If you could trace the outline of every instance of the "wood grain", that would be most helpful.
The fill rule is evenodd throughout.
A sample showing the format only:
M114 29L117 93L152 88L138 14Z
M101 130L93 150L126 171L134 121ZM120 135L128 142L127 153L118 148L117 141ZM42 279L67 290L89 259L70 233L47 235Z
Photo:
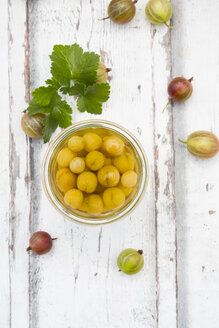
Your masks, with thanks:
M0 64L1 75L5 77L0 79L0 85L2 100L1 140L0 149L2 159L0 163L1 186L5 186L0 188L0 193L1 205L0 209L1 227L0 245L1 253L1 268L0 291L0 300L1 308L0 312L1 320L1 325L4 327L9 327L10 323L10 303L11 299L10 280L9 255L10 251L9 244L10 246L9 237L9 210L10 206L9 201L10 196L9 171L9 154L8 150L9 140L9 117L8 113L9 103L9 91L8 68L8 7L6 2L1 6L0 15L0 37L1 41Z
M20 123L22 112L27 105L27 99L25 89L25 60L26 56L25 49L25 40L27 24L26 15L26 3L23 1L17 1L13 3L9 1L8 3L4 2L3 7L5 9L4 13L8 19L7 24L7 32L4 37L7 37L7 46L3 47L3 51L7 49L7 60L5 60L4 65L8 64L6 77L7 87L5 95L9 97L5 104L6 108L5 115L5 120L1 120L1 131L5 132L6 139L4 145L4 151L2 155L8 164L5 179L9 179L8 184L5 180L4 188L10 185L10 194L4 189L5 205L9 211L4 219L7 219L8 229L7 234L2 238L6 238L8 250L7 258L8 264L8 270L6 269L8 276L8 280L10 284L7 297L7 308L3 310L3 318L7 313L7 319L5 316L5 327L27 327L29 324L29 304L28 281L28 257L25 253L25 245L27 242L29 234L29 184L27 178L29 174L29 157L28 146L29 142L20 127Z
M172 33L172 45L174 54L173 63L173 76L183 75L187 78L194 76L194 91L192 97L184 104L178 105L174 103L174 130L176 150L176 199L178 235L178 242L179 246L178 253L179 309L179 326L183 328L192 327L218 327L218 313L216 305L219 295L219 283L218 278L219 264L218 251L219 243L218 238L219 206L218 201L219 189L218 156L208 160L202 160L194 157L178 142L178 138L186 139L189 134L198 130L205 130L212 131L218 136L219 127L218 94L219 82L218 78L219 72L219 42L218 37L219 27L216 23L219 3L215 1L210 6L206 0L198 7L196 1L174 1L174 23L176 27ZM212 210L216 212L212 215L208 212Z
M219 116L217 108L217 95L219 68L218 58L219 50L217 15L219 4L213 0L211 7L207 1L203 2L172 0L174 30L169 30L164 26L152 26L145 18L144 12L145 2L139 1L136 6L136 16L129 24L122 26L98 19L106 16L108 0L58 0L10 1L0 3L0 38L3 46L0 53L1 85L4 110L1 125L2 134L0 171L2 186L0 193L2 203L1 214L0 248L2 252L0 291L0 326L14 328L63 328L121 328L125 327L136 328L178 328L218 328L217 301L219 296L218 225L218 206L219 178L217 167L218 157L205 161L193 158L177 140L196 130L203 129L217 133L219 129ZM106 66L113 68L110 74L111 96L100 117L119 123L130 130L142 143L150 163L149 183L147 192L138 207L127 218L107 226L92 227L75 224L60 216L49 204L42 190L40 173L42 158L47 146L40 141L28 140L20 128L21 111L26 108L32 90L43 83L49 76L49 56L54 44L70 44L78 42L85 50L98 52ZM166 88L171 78L177 76L194 77L194 94L185 104L172 104L163 115L162 110L168 100ZM116 261L119 252L126 247L143 248L145 259L144 270L134 277L124 276L117 268ZM41 257L25 253L30 234L38 230L46 230L54 237L58 237L51 252ZM73 108L73 122L95 117L87 113L79 113L72 98L66 99Z

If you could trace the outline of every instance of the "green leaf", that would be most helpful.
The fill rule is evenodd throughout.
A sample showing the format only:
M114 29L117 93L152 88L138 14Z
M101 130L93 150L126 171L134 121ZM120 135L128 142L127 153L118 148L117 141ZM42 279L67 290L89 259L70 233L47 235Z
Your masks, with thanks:
M44 107L38 104L35 99L32 99L29 104L28 109L27 107L28 115L31 115L29 116L39 113L45 114L50 113L50 107L46 106Z
M87 52L83 53L83 49L77 44L73 44L72 46L56 45L54 46L52 55L50 57L52 62L51 67L51 73L55 79L63 86L70 86L70 81L72 80L85 83L87 85L91 85L96 82L97 74L97 70L99 63L99 55L92 52L91 53Z
M84 95L84 94L86 90L86 85L83 83L75 83L75 85L70 88L68 92L68 93L70 96L79 95Z
M51 136L56 129L58 125L57 120L50 114L46 116L46 117L43 121L44 126L43 131L43 137L44 143L46 143L50 140Z
M86 111L93 114L101 114L102 112L102 103L107 101L109 97L110 91L110 87L108 83L103 83L101 84L95 84L91 86L88 86L86 91L84 95L79 96L78 100L77 101L78 110L82 112Z
M43 87L36 88L32 93L33 98L34 98L39 105L44 106L48 106L50 103L55 93L57 93L57 91L54 87L50 86L44 87L46 86L41 86Z
M46 84L55 88L55 89L59 89L61 86L58 81L57 81L53 78L51 79L47 79L45 82Z
M65 128L71 125L72 123L72 118L71 114L72 112L72 108L68 105L66 101L62 101L54 107L52 111L52 115L54 119L58 122L58 124L61 128Z

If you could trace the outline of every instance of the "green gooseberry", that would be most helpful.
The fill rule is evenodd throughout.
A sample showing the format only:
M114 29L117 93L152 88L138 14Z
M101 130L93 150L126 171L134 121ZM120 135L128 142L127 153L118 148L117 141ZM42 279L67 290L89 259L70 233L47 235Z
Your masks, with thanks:
M181 143L187 144L187 148L190 153L195 156L201 158L210 158L214 156L218 153L219 149L219 141L217 137L212 133L207 131L196 131L188 136L187 141L184 141L180 139L178 139Z
M120 253L117 260L117 264L120 270L121 271L129 275L135 274L137 273L143 268L144 264L143 251L141 250L136 250L131 248L127 248L129 249L126 249Z
M109 68L105 68L107 67L101 62L99 62L99 66L97 70L97 83L104 83L106 82L108 78L108 73L113 69Z
M29 116L27 112L25 112L21 120L21 126L26 135L27 135L32 138L37 139L41 139L43 135L43 130L44 126L43 121L45 119L45 115L43 114L37 114Z
M132 20L135 15L136 9L135 4L136 4L138 0L111 0L111 1L108 7L108 17L106 17L100 20L110 19L109 18L115 23L119 24L123 24L127 23Z
M167 0L149 0L149 1L146 6L145 11L146 16L151 23L157 25L165 24L167 27L172 28L173 26L168 25L167 22L171 19L172 15L172 7L171 3Z

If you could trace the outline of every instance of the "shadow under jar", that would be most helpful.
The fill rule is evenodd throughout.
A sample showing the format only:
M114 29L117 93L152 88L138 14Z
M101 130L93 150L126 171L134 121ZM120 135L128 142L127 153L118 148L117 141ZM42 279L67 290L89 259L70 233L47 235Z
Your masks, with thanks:
M115 123L102 120L90 120L88 121L82 121L71 126L64 130L50 143L43 160L42 169L42 180L45 193L52 204L59 212L72 220L82 223L90 224L94 225L108 223L119 219L130 213L140 200L146 187L148 178L148 162L142 147L135 137L127 130ZM101 138L101 143L95 151L101 152L105 158L104 166L97 170L85 166L84 172L91 172L96 175L98 183L94 191L88 192L81 190L83 194L83 204L75 209L65 203L64 198L66 193L61 191L57 184L57 173L61 168L57 161L58 155L63 148L68 148L69 140L74 136L79 136L86 140L85 134L89 139L90 133L97 135ZM125 195L122 205L116 208L109 208L107 198L111 201L111 197L113 198L114 194L109 192L105 193L109 186L104 186L99 182L102 173L97 173L107 165L114 166L119 172L119 177L114 188L119 188ZM119 153L113 153L115 147L109 142L114 139L109 137L115 137L122 141L123 147L122 154L128 154L134 161L134 165L131 169L133 175L133 170L136 174L137 178L136 184L131 188L126 188L122 183L124 179L122 171L123 164L118 161ZM91 194L99 195L98 200L101 198L103 205L101 212L97 214L92 213L86 204ZM90 150L86 147L73 155L82 158L86 163L86 158ZM79 189L78 178L81 173L75 174L76 181L73 189ZM65 164L65 170L69 172L69 167ZM112 148L107 148L108 143ZM110 154L110 149L113 150Z

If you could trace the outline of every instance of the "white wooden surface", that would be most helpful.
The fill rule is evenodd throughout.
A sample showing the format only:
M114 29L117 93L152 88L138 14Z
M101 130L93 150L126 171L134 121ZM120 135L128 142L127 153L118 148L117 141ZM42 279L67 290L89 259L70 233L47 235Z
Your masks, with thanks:
M218 304L219 296L219 184L218 157L206 161L193 158L177 140L198 129L210 130L219 135L218 91L219 87L219 46L218 1L172 0L175 30L168 30L165 26L155 27L150 25L143 14L146 1L139 0L134 20L125 26L118 26L108 21L101 22L97 19L106 16L108 0L2 0L0 4L0 38L1 42L0 63L0 86L2 103L0 180L1 214L0 239L1 258L0 275L0 327L5 328L146 328L219 328ZM78 225L62 217L51 207L43 193L40 178L41 160L47 146L40 141L29 140L20 129L21 112L27 105L32 90L49 77L49 55L54 44L71 44L77 41L84 49L100 53L103 61L111 68L111 98L104 106L102 117L121 124L135 134L145 148L150 164L150 177L148 189L142 202L131 215L120 221L106 226L93 227ZM189 78L194 75L194 92L190 100L185 103L171 107L162 116L161 111L167 101L167 84L172 77L181 75ZM118 272L116 262L117 254L126 247L143 248L145 258L145 267L138 275L129 277ZM25 252L30 234L38 230L45 230L58 239L50 253L40 257ZM73 122L93 117L88 114L81 114L74 109ZM74 102L69 99L71 106L75 107Z

